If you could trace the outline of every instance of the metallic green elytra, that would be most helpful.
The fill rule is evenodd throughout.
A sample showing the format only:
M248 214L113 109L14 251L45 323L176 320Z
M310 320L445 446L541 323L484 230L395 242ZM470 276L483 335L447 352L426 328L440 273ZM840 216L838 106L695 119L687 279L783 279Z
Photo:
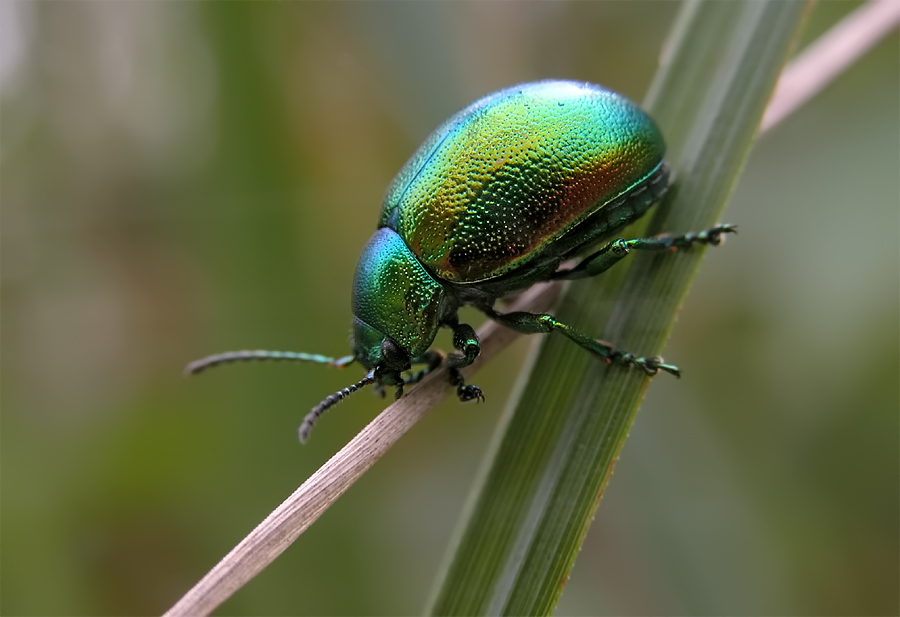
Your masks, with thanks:
M593 85L554 81L511 88L483 98L452 117L434 132L403 168L388 189L378 226L395 230L425 266L443 280L462 283L486 281L523 268L531 262L541 266L549 252L552 260L560 252L552 246L592 215L655 179L660 192L666 185L664 165L665 142L652 120L628 99ZM640 212L611 218L611 211L592 229L602 235Z
M244 351L216 355L193 362L185 370L191 374L220 363L251 359L290 359L344 367L356 360L369 372L362 380L324 399L305 417L299 432L304 442L317 418L327 409L364 385L396 386L396 396L444 362L461 401L484 399L480 388L466 384L459 370L473 362L481 350L474 329L458 322L457 311L471 304L499 323L522 333L559 332L609 363L636 367L653 376L661 369L677 375L679 370L658 357L638 357L588 336L548 315L496 312L495 300L541 281L577 279L602 273L632 250L673 250L697 244L718 244L723 234L735 231L734 225L719 225L703 232L609 241L647 211L665 192L670 182L663 137L650 117L626 97L592 84L567 81L543 81L511 87L486 96L457 113L431 134L398 173L385 195L377 228L358 261L353 287L352 356L334 358L296 352ZM440 326L452 329L455 353L448 356L430 348ZM570 266L563 263L578 256L582 260ZM409 373L415 364L425 365L419 372Z

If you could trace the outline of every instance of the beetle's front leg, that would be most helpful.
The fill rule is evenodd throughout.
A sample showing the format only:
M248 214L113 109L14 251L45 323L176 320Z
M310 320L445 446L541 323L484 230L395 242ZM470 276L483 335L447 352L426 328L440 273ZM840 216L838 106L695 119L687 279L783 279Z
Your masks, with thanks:
M582 347L599 356L607 362L627 366L633 366L652 376L663 370L679 377L681 372L676 366L665 364L663 358L658 356L648 357L642 357L617 349L611 344L591 337L547 314L536 314L525 312L498 313L492 309L486 312L489 317L504 326L519 332L527 334L557 332L561 333Z
M662 251L687 248L696 244L709 245L719 245L724 234L737 232L736 226L729 224L722 224L700 232L691 232L677 236L663 234L649 238L641 238L626 240L620 238L609 243L593 254L587 257L575 266L569 269L559 270L553 274L552 278L559 280L570 280L594 276L603 273L621 260L632 250L645 250Z
M440 366L446 358L446 354L442 351L438 350L429 350L413 361L413 364L426 364L425 367L413 373L402 382L404 386L415 384L419 382L426 376Z
M448 369L451 384L456 387L458 399L462 402L474 400L484 401L484 395L479 387L472 385L467 385L460 369L472 364L480 353L480 344L476 333L472 327L467 324L454 323L449 325L453 331L453 345L461 353L448 356L446 364Z

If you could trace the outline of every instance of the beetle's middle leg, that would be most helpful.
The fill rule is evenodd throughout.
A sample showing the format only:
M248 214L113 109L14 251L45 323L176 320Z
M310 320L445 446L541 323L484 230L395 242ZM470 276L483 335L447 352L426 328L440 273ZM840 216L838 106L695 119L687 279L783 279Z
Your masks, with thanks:
M593 338L547 314L536 314L524 312L499 313L491 309L486 312L489 317L504 326L516 331L527 334L559 332L579 345L610 363L639 368L648 375L656 375L660 369L680 377L680 370L676 366L664 363L663 358L658 356L648 357L642 357L617 349L610 343Z
M700 232L691 232L677 236L665 234L649 238L642 238L626 240L620 238L609 243L570 269L558 270L552 275L552 279L563 280L577 279L594 276L606 271L621 260L632 250L648 250L661 251L687 248L696 244L711 245L717 245L721 243L723 234L730 233L736 233L736 226L728 224L722 224Z

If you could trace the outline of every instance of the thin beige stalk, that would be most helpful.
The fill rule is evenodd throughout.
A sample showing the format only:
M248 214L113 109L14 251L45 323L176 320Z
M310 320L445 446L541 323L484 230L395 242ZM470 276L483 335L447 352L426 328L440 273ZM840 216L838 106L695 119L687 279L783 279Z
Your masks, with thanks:
M873 0L861 6L797 55L785 68L780 77L762 120L759 133L766 132L816 95L880 41L900 25L900 0Z

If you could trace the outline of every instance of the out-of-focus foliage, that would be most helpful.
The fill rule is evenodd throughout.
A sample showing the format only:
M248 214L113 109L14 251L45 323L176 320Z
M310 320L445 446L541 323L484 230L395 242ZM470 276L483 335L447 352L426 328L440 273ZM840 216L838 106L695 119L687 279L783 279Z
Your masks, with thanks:
M362 394L329 412L308 447L297 445L295 427L312 404L358 377L358 371L279 365L225 367L186 381L178 374L186 360L235 348L284 348L340 355L347 351L350 282L358 251L373 230L381 196L392 176L427 133L452 112L488 91L522 81L552 77L596 81L640 100L677 7L669 3L2 3L0 7L2 274L2 614L141 614L161 612L383 406L382 401ZM898 612L898 381L900 350L898 291L900 46L896 34L757 146L726 216L742 233L708 255L665 355L684 369L684 379L655 379L560 605L560 614L892 614ZM521 341L478 377L489 402L465 407L451 401L435 411L275 563L221 609L226 614L406 614L420 611L528 342ZM853 3L822 3L811 16L808 39L854 8Z

